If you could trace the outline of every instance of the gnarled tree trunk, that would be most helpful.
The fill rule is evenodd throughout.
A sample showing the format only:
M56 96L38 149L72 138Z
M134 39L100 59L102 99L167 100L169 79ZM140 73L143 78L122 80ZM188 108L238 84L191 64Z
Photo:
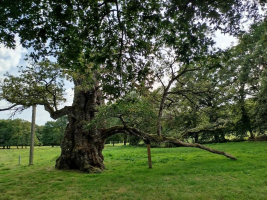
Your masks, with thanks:
M73 104L68 114L69 123L66 128L64 137L61 143L61 153L60 157L56 160L56 168L61 169L76 169L80 171L87 172L95 172L93 173L101 172L104 168L102 151L104 147L104 141L100 135L100 131L95 128L88 130L83 127L94 118L97 104L101 103L99 96L100 92L99 92L97 87L93 87L95 88L86 91L78 89L75 90ZM80 83L75 82L76 88Z

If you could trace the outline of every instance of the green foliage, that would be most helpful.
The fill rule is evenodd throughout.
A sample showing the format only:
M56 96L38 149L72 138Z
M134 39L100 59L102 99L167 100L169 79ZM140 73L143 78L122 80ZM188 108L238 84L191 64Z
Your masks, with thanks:
M0 17L1 21L0 42L11 48L15 48L15 35L18 35L24 48L33 49L30 56L36 61L40 58L51 56L56 57L59 64L64 68L73 69L82 74L89 68L94 72L100 72L98 79L103 80L103 91L117 97L132 87L134 82L142 82L150 72L150 63L148 56L156 52L161 48L168 47L173 48L182 63L188 63L192 60L198 60L214 43L211 38L211 33L218 29L225 33L237 34L240 29L240 21L244 12L251 19L259 20L262 16L258 11L261 3L263 9L265 4L259 0L252 2L245 2L241 0L230 0L226 2L221 0L209 1L160 1L156 0L142 1L92 1L76 0L68 1L58 0L54 1L32 0L19 1L15 4L10 4L10 0L0 0ZM83 56L83 62L79 61Z
M231 91L229 91L228 71L226 70L226 66L223 61L227 60L228 55L222 51L212 50L201 56L196 60L192 60L189 64L179 62L179 58L176 58L176 54L170 51L167 58L164 58L156 68L156 76L162 82L162 87L155 91L151 95L157 107L163 110L162 118L159 115L162 125L162 134L166 135L170 135L181 138L192 138L197 142L200 136L201 135L206 134L210 141L217 134L209 132L209 134L205 133L204 130L218 128L220 128L229 120L227 114L226 107ZM168 77L167 81L163 80Z
M267 130L267 95L267 80L266 75L264 75L261 80L261 84L260 91L258 95L257 102L257 107L256 107L254 112L256 113L256 118L255 122L258 128L260 133L265 133Z
M106 139L105 143L107 144L112 143L113 147L115 143L118 143L123 141L124 139L124 135L122 134L116 134Z
M139 128L148 132L154 132L154 129L156 121L156 115L155 111L151 106L150 102L146 98L142 97L136 93L132 92L127 95L123 98L118 99L114 103L110 102L106 105L99 107L99 110L95 118L89 125L89 127L93 125L101 127L102 126L108 127L116 125L126 125Z
M138 137L134 136L129 136L129 145L133 146L137 146L141 141L142 140Z
M265 67L267 59L266 49L267 45L266 39L267 25L266 21L261 22L253 24L248 31L243 33L238 36L239 44L235 46L230 49L230 54L231 56L227 64L231 72L232 86L234 92L232 98L235 104L234 110L235 114L235 129L238 135L245 136L250 131L250 138L254 138L254 132L258 131L259 126L257 125L262 124L259 120L258 114L261 110L259 105L264 106L263 104L258 102L262 98L264 98L263 92L260 90L264 89L264 82L266 71Z
M31 64L25 68L21 67L20 70L20 76L16 77L7 73L5 74L6 78L1 82L1 95L0 97L14 104L22 105L26 108L36 104L43 105L51 105L57 107L60 103L66 101L63 97L64 90L63 88L64 84L63 82L64 74L59 70L59 66L56 64L48 61L44 61L37 64Z
M9 143L9 141L12 135L12 132L8 130L8 121L4 120L1 120L0 123L0 145L4 147L6 146L10 146Z
M31 124L30 122L19 119L16 119L12 120L0 120L0 146L6 147L15 146L28 146L30 143ZM39 145L39 141L36 135L35 136L34 141L35 145Z
M62 139L64 135L65 130L68 122L66 116L60 118L55 121L47 121L42 130L41 137L42 135L41 140L44 146L45 145L52 145L52 146L56 145L60 145Z
M252 140L257 132L264 133L266 129L265 108L266 90L265 92L266 62L267 58L266 53L267 42L266 37L266 22L260 22L252 25L248 31L239 35L239 43L228 50L215 52L206 56L195 62L191 62L187 67L182 65L176 68L184 73L179 75L179 79L175 85L170 91L164 106L163 123L162 134L181 137L181 133L185 132L183 138L201 142L221 142L227 139L235 137L242 140L249 135ZM165 61L166 66L161 65L157 68L160 76L166 75L173 77L175 67L175 63L171 61ZM162 88L152 94L159 102L164 92Z

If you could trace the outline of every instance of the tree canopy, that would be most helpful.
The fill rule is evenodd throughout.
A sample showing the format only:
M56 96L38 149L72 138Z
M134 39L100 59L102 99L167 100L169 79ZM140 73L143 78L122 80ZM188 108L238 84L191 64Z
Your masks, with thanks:
M196 60L208 51L209 47L214 43L211 37L215 30L220 30L224 33L237 34L240 29L240 23L245 14L250 19L260 19L259 4L265 5L263 1L220 0L204 1L206 2L181 0L177 1L162 1L156 0L150 1L138 0L121 1L117 0L113 1L56 0L31 0L19 1L11 5L9 0L1 0L0 5L0 17L1 21L0 42L8 47L15 48L15 35L19 36L21 44L26 48L32 48L31 57L37 60L46 56L55 56L61 67L75 69L82 71L88 70L92 71L100 70L99 76L104 83L103 90L108 93L117 96L132 85L132 81L142 81L149 72L150 63L148 57L162 48L172 47L180 62L187 64L191 61Z

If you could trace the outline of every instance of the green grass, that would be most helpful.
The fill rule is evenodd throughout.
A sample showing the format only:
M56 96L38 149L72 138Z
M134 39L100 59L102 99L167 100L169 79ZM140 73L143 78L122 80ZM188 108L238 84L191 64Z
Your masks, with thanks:
M29 149L0 149L0 199L6 200L11 199L39 199L43 200L48 199L114 199L118 200L123 199L143 200L154 199L172 200L183 199L201 199L205 200L212 199L223 199L227 200L232 199L254 199L256 200L267 199L267 142L243 142L241 143L209 144L207 146L230 153L237 157L237 161L230 160L223 156L209 153L199 149L189 148L151 148L152 155L153 169L148 169L146 148L125 146L117 146L113 147L109 145L105 146L104 153L106 170L101 174L85 174L73 171L59 171L54 168L55 160L60 154L60 147L35 147L34 166L28 166L28 161ZM21 155L21 165L18 165L18 156Z

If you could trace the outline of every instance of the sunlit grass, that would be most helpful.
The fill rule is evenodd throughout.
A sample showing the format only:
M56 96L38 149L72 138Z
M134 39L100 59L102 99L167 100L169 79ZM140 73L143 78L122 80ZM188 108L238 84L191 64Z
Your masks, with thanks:
M36 147L34 157L34 166L28 166L29 160L29 149L0 149L0 199L117 199L206 199L267 199L267 142L243 142L240 143L211 144L207 146L230 153L237 157L238 161L233 161L220 155L212 154L199 149L189 148L151 148L152 155L153 169L148 169L147 160L146 148L142 147L134 147L119 145L106 145L104 152L106 170L101 174L85 174L74 171L59 171L54 168L55 162L60 153L60 147ZM18 165L18 160L19 154L21 157L21 165Z

